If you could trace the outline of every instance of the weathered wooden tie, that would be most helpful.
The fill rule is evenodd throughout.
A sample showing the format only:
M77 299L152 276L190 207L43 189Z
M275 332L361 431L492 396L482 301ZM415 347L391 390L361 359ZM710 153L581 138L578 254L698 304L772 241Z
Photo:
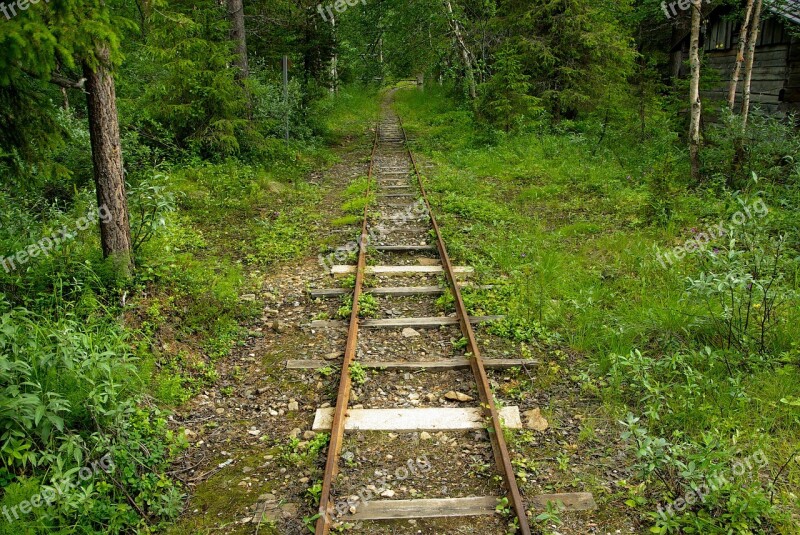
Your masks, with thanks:
M437 407L431 408L354 409L347 409L345 423L345 431L421 432L458 431L485 428L486 423L482 409L478 407ZM335 409L331 407L317 410L312 428L314 432L330 431ZM506 428L513 429L523 429L518 406L508 406L499 410L500 416Z
M405 266L392 265L388 266L366 266L366 274L388 274L397 275L406 274L410 275L425 274L440 274L445 272L442 266L423 266L413 265ZM352 274L356 272L356 266L348 265L335 265L331 267L330 273L336 276ZM454 274L470 274L474 273L474 268L467 266L454 266Z
M378 319L365 319L359 321L359 326L366 328L438 328L442 326L459 325L459 319L455 317L402 317L400 318ZM342 328L348 326L348 322L343 320L315 320L311 322L311 328ZM501 320L505 316L474 316L470 318L470 323L477 324Z
M496 514L496 509L501 499L498 495L475 497L402 500L388 500L380 499L356 504L356 513L343 515L342 521L405 520L427 518L447 518L477 516L491 516ZM546 511L548 503L563 505L563 511L578 511L593 510L598 507L590 493L561 493L533 496L529 498L529 503L535 511Z
M428 361L358 361L362 368L373 369L416 372L420 371L441 371L465 369L470 367L469 359L463 358L452 358L446 360ZM516 367L537 365L539 361L528 359L484 359L484 363L487 369L506 369ZM286 369L320 369L338 363L338 361L300 359L287 361Z

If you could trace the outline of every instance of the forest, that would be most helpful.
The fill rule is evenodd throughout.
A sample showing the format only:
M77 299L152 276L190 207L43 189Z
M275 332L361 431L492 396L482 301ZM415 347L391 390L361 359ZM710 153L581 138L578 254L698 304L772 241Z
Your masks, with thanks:
M793 0L323 0L1 0L0 19L0 535L77 534L523 533L800 534L800 122L800 4ZM477 414L472 427L439 427L433 416L409 429L394 421L353 431L346 419L393 407ZM425 500L416 517L391 508Z

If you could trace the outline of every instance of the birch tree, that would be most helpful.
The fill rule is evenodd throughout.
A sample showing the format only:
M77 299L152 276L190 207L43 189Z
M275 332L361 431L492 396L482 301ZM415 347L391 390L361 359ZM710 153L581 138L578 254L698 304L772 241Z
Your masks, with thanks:
M743 95L741 108L742 122L742 131L746 129L748 119L751 95L752 72L756 50L756 45L760 29L760 18L762 7L762 0L756 0L755 9L747 45L747 53L745 61L745 69L743 85Z
M698 182L700 178L700 146L701 140L700 127L702 108L699 90L701 68L699 50L699 43L702 12L702 0L692 0L691 30L690 37L690 65L691 69L690 92L690 117L689 142L691 173L693 179Z
M448 20L455 44L459 51L461 57L470 96L473 101L477 98L477 84L475 76L474 62L472 54L464 38L461 24L455 15L451 0L443 0L447 14Z
M732 73L728 91L728 95L727 99L729 109L733 110L735 103L735 99L737 91L737 87L742 65L744 61L745 48L754 4L754 0L748 0L742 25L739 36L736 59Z

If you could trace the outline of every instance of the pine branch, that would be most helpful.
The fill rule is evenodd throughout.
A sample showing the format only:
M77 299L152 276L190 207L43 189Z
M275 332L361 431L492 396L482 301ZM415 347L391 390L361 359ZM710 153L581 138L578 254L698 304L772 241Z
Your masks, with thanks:
M81 78L76 81L56 73L49 73L49 82L67 89L78 89L85 92L85 88L86 78ZM34 78L40 79L42 77L28 70L24 69L23 70L26 74Z

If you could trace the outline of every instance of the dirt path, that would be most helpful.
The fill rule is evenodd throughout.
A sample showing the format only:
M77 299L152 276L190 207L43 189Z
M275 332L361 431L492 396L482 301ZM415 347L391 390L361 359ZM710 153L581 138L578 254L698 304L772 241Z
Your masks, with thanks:
M190 495L183 517L167 531L171 534L225 533L299 534L308 532L301 517L312 514L311 499L304 495L318 474L322 456L307 450L315 407L331 402L335 393L333 380L314 372L286 373L287 358L325 358L343 345L343 338L314 332L307 328L314 313L306 291L309 284L324 285L329 277L314 255L300 261L281 265L266 275L255 300L264 307L262 319L249 327L250 337L217 365L220 381L179 409L174 416L175 427L185 427L191 446L180 463L178 476L187 483ZM365 173L371 140L366 135L337 148L341 161L321 174L320 185L326 192L318 208L323 217L314 234L313 249L321 251L358 232L351 227L333 227L330 222L341 215L342 192L348 184Z

